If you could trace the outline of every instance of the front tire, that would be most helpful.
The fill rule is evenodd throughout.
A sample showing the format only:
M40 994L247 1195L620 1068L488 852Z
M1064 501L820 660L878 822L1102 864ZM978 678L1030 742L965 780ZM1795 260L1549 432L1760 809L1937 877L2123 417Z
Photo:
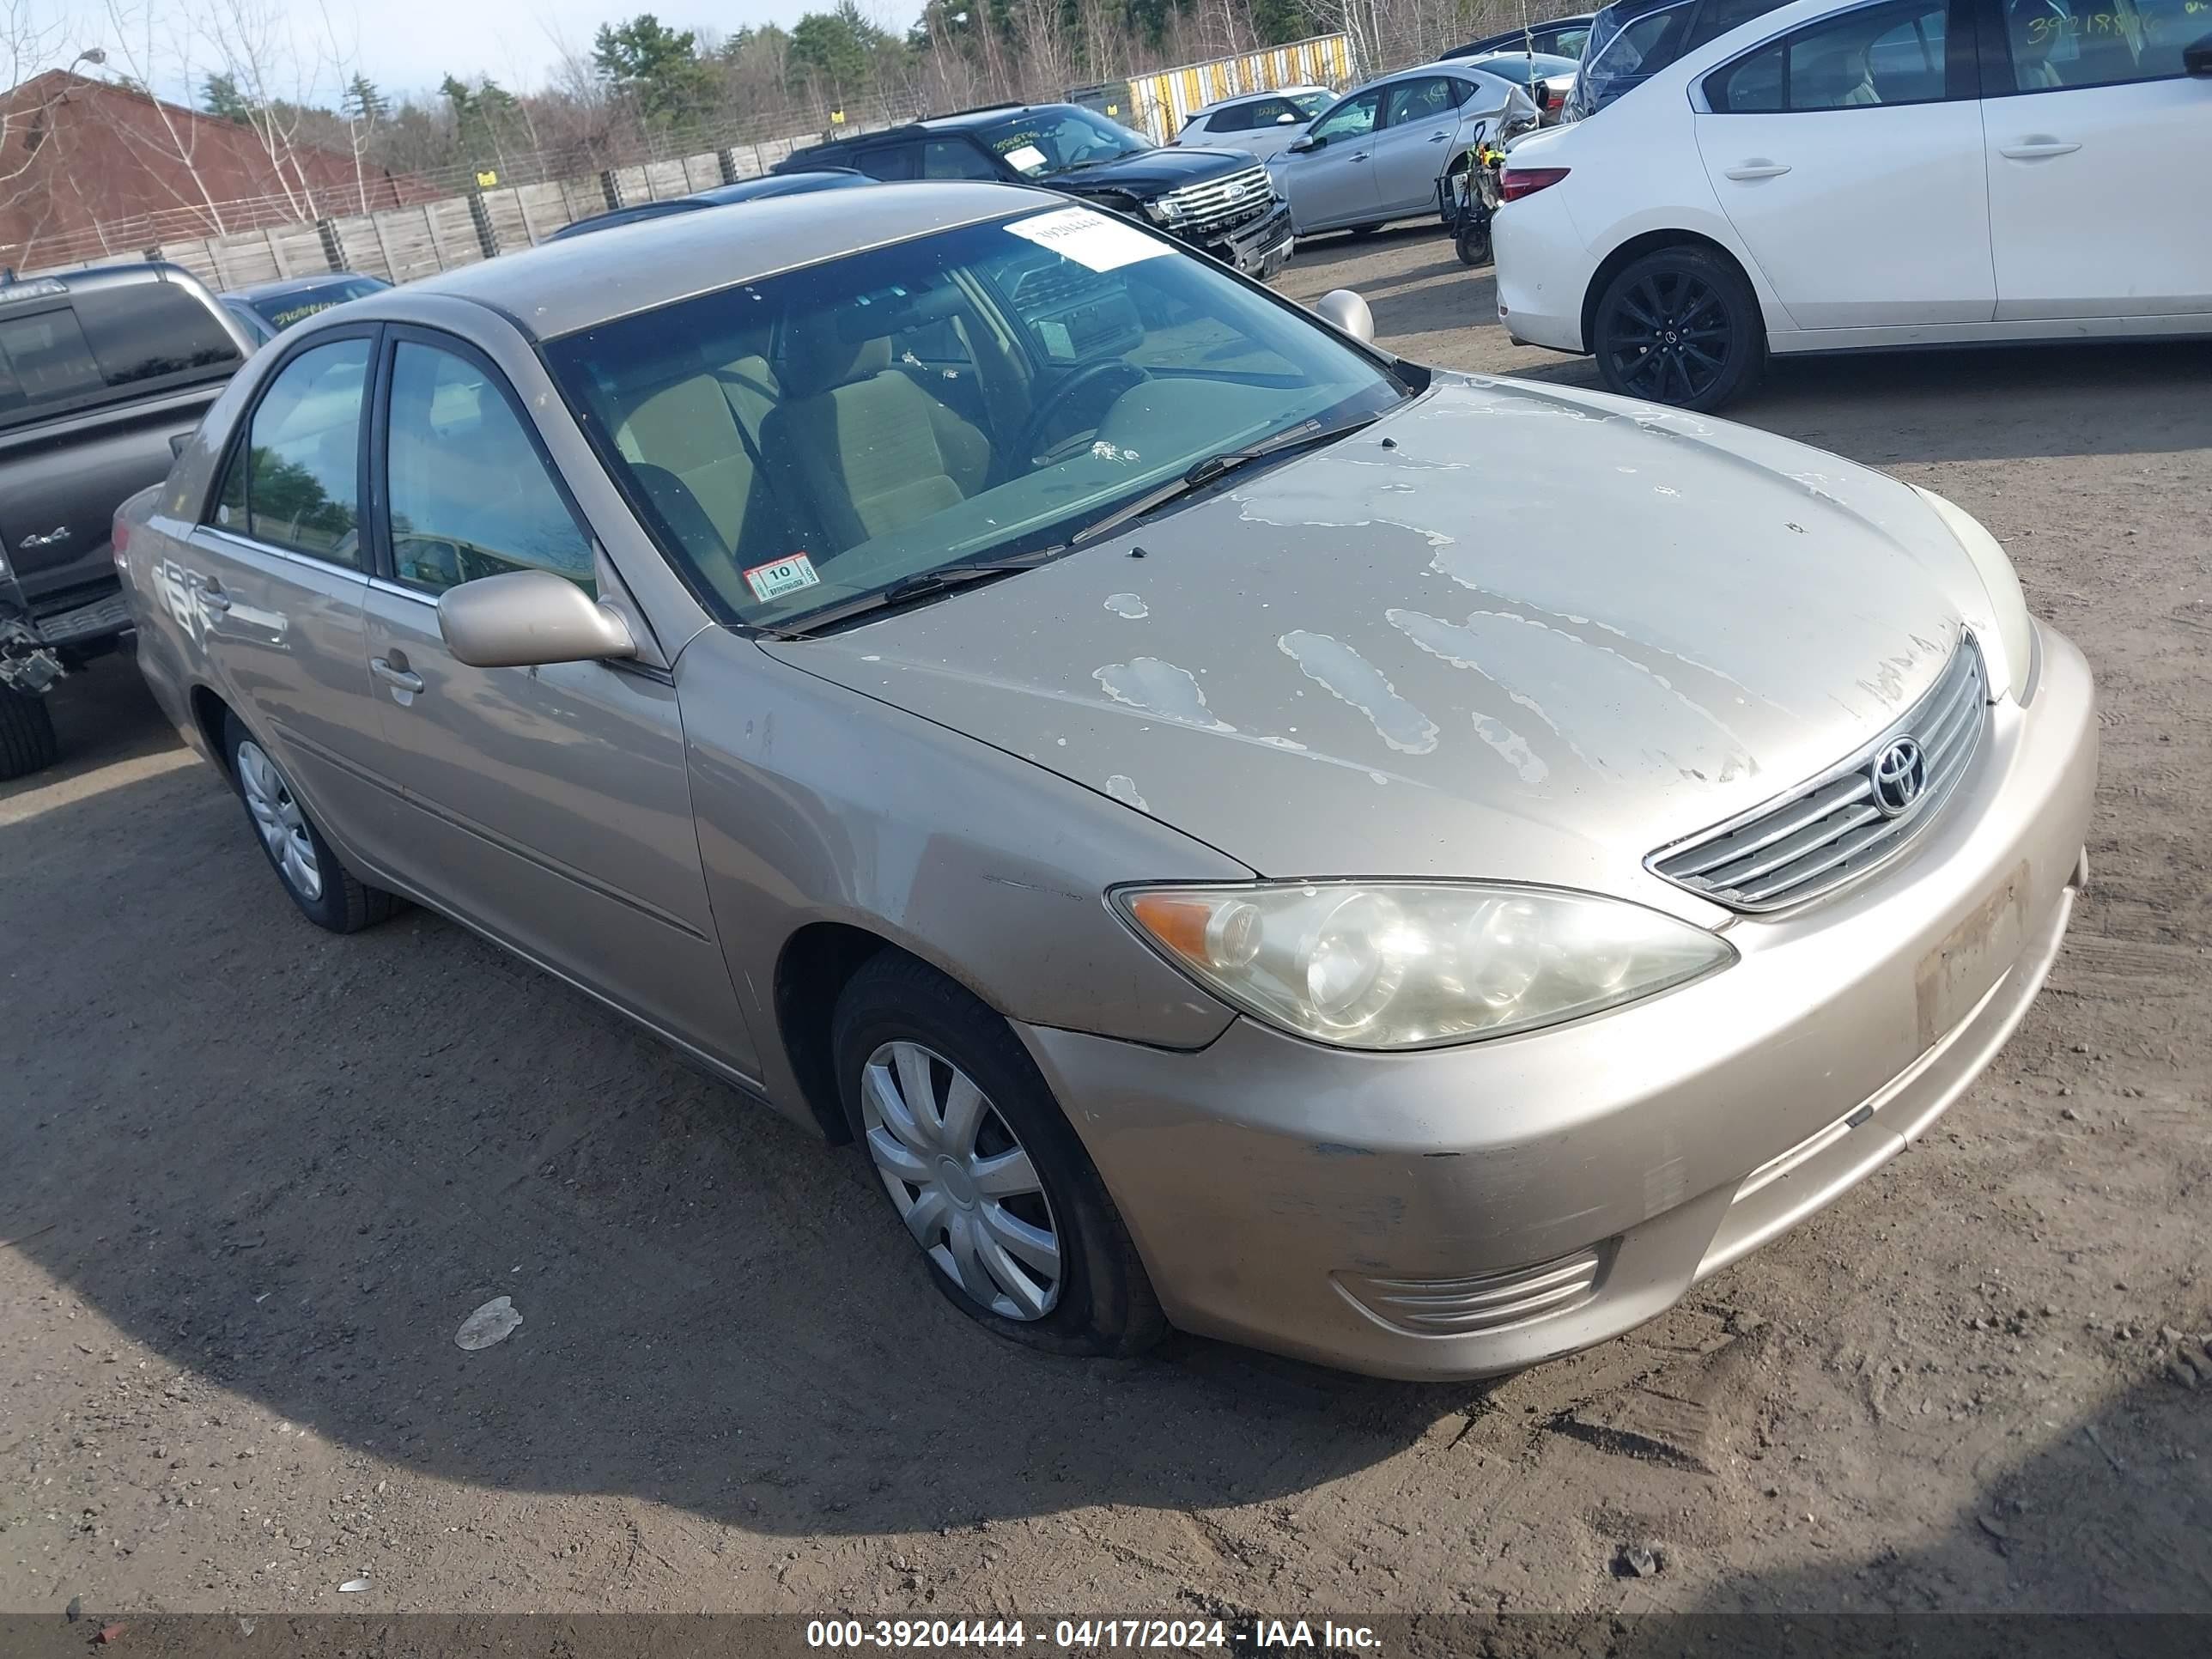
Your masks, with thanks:
M1755 295L1732 262L1701 248L1680 246L1660 249L1630 264L1609 282L1593 313L1591 347L1606 386L1617 394L1704 411L1717 408L1751 390L1763 372L1765 356L1765 325Z
M1027 1052L1002 1018L942 974L902 953L887 950L860 969L838 999L831 1041L842 1103L854 1134L939 1289L963 1313L994 1332L1039 1351L1065 1355L1123 1355L1151 1346L1167 1329L1148 1279L1109 1194Z
M225 718L225 748L230 769L257 839L288 894L307 919L334 933L349 933L386 919L394 908L393 895L360 882L344 866L294 795L289 780L270 754L234 715Z
M60 752L49 708L43 696L0 686L0 781L10 780L41 770L55 763Z

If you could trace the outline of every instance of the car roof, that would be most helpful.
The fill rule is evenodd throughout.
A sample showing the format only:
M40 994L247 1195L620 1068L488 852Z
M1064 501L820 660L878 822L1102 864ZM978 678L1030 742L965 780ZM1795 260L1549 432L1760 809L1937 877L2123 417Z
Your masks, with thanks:
M866 214L857 216L838 191L809 191L755 202L743 215L684 211L638 223L622 236L583 235L465 266L410 283L406 292L452 295L501 312L535 339L550 339L669 303L935 231L994 219L1023 210L1068 205L1060 193L1007 184L957 181L910 181L877 185Z
M1217 110L1269 98L1287 97L1310 94L1331 95L1329 88L1317 85L1298 84L1269 88L1224 97L1206 105L1193 112L1191 119Z
M769 173L703 189L692 194L689 200L716 205L731 205L814 190L832 190L877 184L870 175L849 167L824 166L779 173Z

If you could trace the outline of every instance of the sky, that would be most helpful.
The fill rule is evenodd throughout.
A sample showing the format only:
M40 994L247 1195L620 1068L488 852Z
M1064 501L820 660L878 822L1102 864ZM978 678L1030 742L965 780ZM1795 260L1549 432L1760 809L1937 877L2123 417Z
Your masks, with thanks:
M831 0L696 0L690 5L668 0L327 0L340 49L358 57L364 72L388 94L434 92L445 74L489 75L513 91L544 85L565 46L586 54L598 25L650 9L675 28L709 27L727 35L745 26L775 21L787 27L806 10L826 9ZM57 0L41 9L55 33L54 66L60 67L87 46L111 45L112 25L101 0ZM312 55L322 40L322 17L314 0L290 0L284 9L301 47ZM862 0L864 8L901 33L921 9L918 0ZM157 36L191 9L191 0L125 0L142 16L151 7ZM164 95L181 96L186 88L167 74L154 77ZM121 70L120 57L111 51L108 70ZM143 21L133 33L134 45L143 44Z

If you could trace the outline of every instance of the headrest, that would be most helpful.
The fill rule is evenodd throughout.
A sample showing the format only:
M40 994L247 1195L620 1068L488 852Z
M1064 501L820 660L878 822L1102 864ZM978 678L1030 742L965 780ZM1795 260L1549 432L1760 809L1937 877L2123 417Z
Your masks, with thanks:
M795 320L786 339L778 378L786 398L811 398L851 382L866 379L890 368L891 361L891 342L888 334L854 338L842 337L842 328L851 325L836 310L825 308Z

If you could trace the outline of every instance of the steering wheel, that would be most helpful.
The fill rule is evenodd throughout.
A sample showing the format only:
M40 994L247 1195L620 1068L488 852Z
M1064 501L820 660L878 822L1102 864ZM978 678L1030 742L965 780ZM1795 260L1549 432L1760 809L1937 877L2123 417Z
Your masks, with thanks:
M1064 439L1050 451L1040 455L1039 448L1053 421L1080 395L1109 380L1119 379L1126 382L1114 395L1118 397L1152 380L1148 371L1120 357L1098 360L1074 369L1053 388L1034 410L1015 453L1036 465L1045 465L1064 459L1072 440ZM1101 416L1112 400L1109 397L1100 404Z

